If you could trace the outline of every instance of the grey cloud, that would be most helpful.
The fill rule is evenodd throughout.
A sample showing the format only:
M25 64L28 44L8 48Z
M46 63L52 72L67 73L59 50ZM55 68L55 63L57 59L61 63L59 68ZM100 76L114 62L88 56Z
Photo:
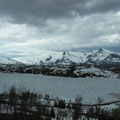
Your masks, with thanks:
M0 54L4 53L8 55L22 55L22 54L26 55L33 54L29 51L44 50L55 50L59 51L74 50L78 50L82 48L111 47L112 46L114 48L120 46L120 38L119 40L120 30L120 0L0 0L0 46L1 44L0 50L2 50ZM22 49L26 49L24 50L21 52ZM21 51L20 52L15 51Z
M95 13L100 13L109 11L113 11L119 9L120 5L120 0L0 0L0 15L5 15L10 17L13 18L14 22L21 23L39 24L43 24L44 25L46 20L52 18L50 19L55 19L72 17L74 16L73 12L74 13L81 15L85 15Z

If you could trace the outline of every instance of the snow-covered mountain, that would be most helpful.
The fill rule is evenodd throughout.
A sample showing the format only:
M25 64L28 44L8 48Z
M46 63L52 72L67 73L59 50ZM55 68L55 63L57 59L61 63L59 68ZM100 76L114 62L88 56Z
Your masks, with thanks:
M12 64L10 65L15 64L22 64L22 63L16 60L10 58L4 57L0 57L0 64Z
M120 54L118 53L112 52L108 50L101 48L102 49L95 50L91 52L53 52L49 51L45 52L40 52L40 54L41 55L32 57L33 56L22 57L12 58L0 57L0 71L3 72L10 72L27 73L40 74L56 76L71 77L114 77L118 76L118 73L120 73Z
M99 49L94 51L89 55L88 54L86 63L89 63L87 62L99 65L102 61L103 61L110 55L114 53L115 55L116 53L110 51L102 48Z
M101 60L101 64L108 64L115 65L113 64L117 65L120 65L120 54L119 54L111 53L113 54L109 54L102 62Z
M64 65L74 63L84 63L85 60L86 62L86 54L82 52L44 52L46 53L41 53L41 54L40 56L28 57L24 57L14 58L14 60L16 60L22 62L26 64L36 65L43 64L60 64Z
M101 48L100 49L89 52L74 52L68 51L70 52L56 52L50 51L40 52L40 55L36 56L17 57L15 58L0 57L0 64L20 64L24 63L22 64L33 65L69 65L74 63L79 64L85 64L102 65L107 65L105 64L115 65L120 64L120 53L111 52L111 51Z
M27 56L29 57L24 57L12 58L15 60L21 62L25 64L32 65L42 65L40 64L49 65L68 65L73 63L80 64L82 63L99 65L102 64L116 64L120 63L120 54L118 53L112 52L106 49L100 48L100 49L92 51L93 52L70 52L72 51L68 52L41 52L39 56L33 56L35 57Z

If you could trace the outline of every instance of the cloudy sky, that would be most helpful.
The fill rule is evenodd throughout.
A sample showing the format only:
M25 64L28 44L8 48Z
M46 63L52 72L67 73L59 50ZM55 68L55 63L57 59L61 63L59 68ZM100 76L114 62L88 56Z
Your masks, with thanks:
M119 48L120 44L120 0L0 0L0 55L15 56L29 55L33 55L38 52L42 50L59 51L78 50L96 48L104 47L105 48L115 49Z

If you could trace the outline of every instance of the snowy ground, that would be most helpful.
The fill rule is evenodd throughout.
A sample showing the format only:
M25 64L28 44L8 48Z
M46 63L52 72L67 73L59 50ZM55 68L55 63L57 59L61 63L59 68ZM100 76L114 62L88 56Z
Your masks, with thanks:
M15 73L11 74L5 73L0 73L0 92L6 91L12 85L16 85L16 87L21 88L26 88L32 91L34 91L43 94L48 94L55 97L57 96L61 98L70 99L74 99L77 95L81 95L83 98L83 102L86 103L97 103L97 99L99 96L103 98L104 98L104 102L110 102L108 101L118 100L118 98L117 97L113 97L111 93L120 93L120 79L100 78L72 78L56 77L39 75L25 74L19 74Z

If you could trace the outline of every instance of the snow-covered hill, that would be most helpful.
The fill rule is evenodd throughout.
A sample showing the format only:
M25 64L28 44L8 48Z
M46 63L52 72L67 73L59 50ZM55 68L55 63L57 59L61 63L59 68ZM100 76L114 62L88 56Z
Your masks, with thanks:
M82 63L99 65L100 64L109 64L109 63L111 64L116 63L116 64L120 63L120 54L118 53L112 52L108 50L101 48L100 49L92 51L93 52L70 52L72 51L68 52L48 52L50 51L45 52L41 52L39 56L35 56L31 57L32 56L25 57L21 57L15 58L13 59L21 62L25 64L32 65L42 65L40 64L49 65L68 65L73 63L80 64Z
M51 67L47 69L49 69L47 73L49 75L64 76L69 77L67 76L74 77L80 77L84 78L89 77L94 77L92 78L97 77L101 77L105 78L103 77L110 78L117 78L117 74L114 74L113 72L106 70L98 68L92 67L94 66L88 66L90 67L86 66L77 66L74 68L72 68L68 66L61 67L55 66L57 67Z
M105 70L93 67L89 67L89 68L78 69L73 72L79 76L87 75L85 76L90 77L100 77L113 78L111 77L115 78L116 77L117 79L117 75L110 71Z

